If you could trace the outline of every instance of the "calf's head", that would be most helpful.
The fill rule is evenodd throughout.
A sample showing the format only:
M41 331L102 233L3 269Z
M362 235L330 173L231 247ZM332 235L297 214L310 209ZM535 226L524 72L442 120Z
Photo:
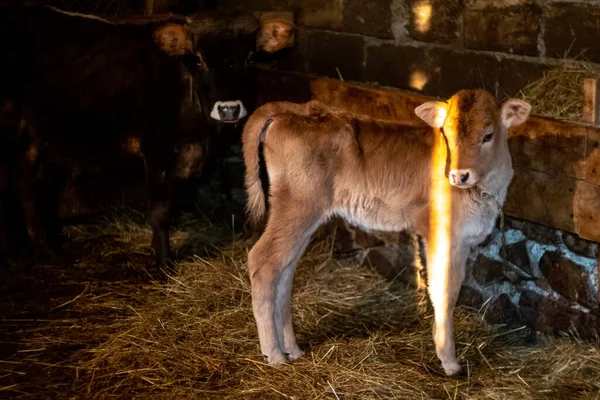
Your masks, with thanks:
M256 15L237 15L223 14L209 17L201 15L191 16L194 24L199 46L203 49L209 69L198 86L203 108L208 119L218 123L229 124L237 123L253 111L257 89L254 67L256 56L262 53L273 53L293 44L293 25L289 22L279 19L260 22Z
M508 128L522 124L526 121L531 110L530 104L521 100L512 98L507 100L499 106L495 98L486 90L461 90L451 97L447 102L435 101L426 102L415 109L416 115L431 126L441 130L446 141L448 151L447 168L447 174L450 184L459 188L470 188L483 181L490 171L508 163L509 168L511 162L507 144Z

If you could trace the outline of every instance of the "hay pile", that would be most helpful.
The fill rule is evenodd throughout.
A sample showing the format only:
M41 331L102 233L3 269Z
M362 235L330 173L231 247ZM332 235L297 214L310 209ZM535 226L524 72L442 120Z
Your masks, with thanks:
M293 309L299 344L308 351L305 357L290 365L275 368L262 363L252 314L245 258L250 242L238 241L215 248L208 243L231 242L231 233L227 228L210 226L205 220L188 220L173 234L181 255L197 253L180 264L180 272L165 286L138 279L149 260L147 246L151 231L139 217L129 215L106 221L99 229L92 227L70 229L73 250L79 258L71 268L43 267L44 274L58 274L56 284L76 286L70 295L51 299L43 322L7 322L5 307L0 332L20 349L0 360L0 395L15 398L88 398L310 399L536 399L597 398L600 394L600 347L587 343L541 336L537 345L526 344L526 329L511 331L484 329L478 314L460 308L455 317L459 357L467 361L468 377L460 380L446 379L434 354L431 332L432 311L423 294L381 278L375 272L352 263L332 260L328 240L314 242L300 263L295 285ZM106 278L123 269L132 271L111 280ZM79 280L70 275L74 270Z
M581 121L584 102L583 89L583 82L585 78L597 78L600 74L600 66L588 63L578 63L563 61L552 69L544 73L543 77L529 84L520 91L520 98L532 104L532 112L536 114L556 119L575 121Z

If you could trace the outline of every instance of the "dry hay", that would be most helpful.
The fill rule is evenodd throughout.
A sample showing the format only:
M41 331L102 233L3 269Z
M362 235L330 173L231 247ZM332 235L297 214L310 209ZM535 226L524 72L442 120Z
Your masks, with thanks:
M520 91L520 98L532 104L532 113L556 119L575 121L581 121L584 103L583 82L585 78L597 78L600 74L600 66L586 62L580 63L563 60L555 67L545 72L543 77L529 84Z
M563 338L553 339L541 335L537 345L526 344L526 330L484 329L479 313L459 308L455 316L459 357L467 362L468 378L456 380L444 377L434 351L431 336L432 310L422 293L383 279L372 270L350 262L332 260L328 240L316 241L301 261L295 283L293 309L299 344L307 350L305 357L287 366L273 367L262 363L251 308L249 284L245 266L246 251L252 243L240 240L214 249L209 244L212 240L230 241L231 234L227 229L211 226L204 220L189 221L173 234L180 247L193 235L196 255L179 264L180 271L166 286L128 278L110 281L87 275L73 296L53 301L46 319L24 327L13 339L21 351L0 362L0 394L15 398L103 398L326 399L529 399L598 398L600 394L600 347ZM101 228L70 229L72 244L80 247L79 259L71 269L90 271L106 268L106 262L116 263L116 268L130 268L138 274L147 259L149 228L136 217L108 220ZM10 332L10 321L1 321L2 332Z

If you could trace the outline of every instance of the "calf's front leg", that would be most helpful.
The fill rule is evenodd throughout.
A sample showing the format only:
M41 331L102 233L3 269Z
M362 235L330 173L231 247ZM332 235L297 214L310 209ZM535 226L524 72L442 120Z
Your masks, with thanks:
M456 357L453 327L453 314L463 280L465 276L465 265L470 249L457 243L451 243L450 250L446 262L438 262L442 257L436 257L433 253L437 250L427 247L427 271L429 283L429 293L434 309L435 320L433 330L433 337L437 355L441 362L445 372L449 376L458 374L462 369Z

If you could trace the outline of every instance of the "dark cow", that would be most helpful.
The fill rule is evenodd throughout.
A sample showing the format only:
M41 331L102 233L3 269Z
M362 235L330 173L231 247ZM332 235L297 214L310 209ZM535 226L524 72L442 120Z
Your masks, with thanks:
M148 191L149 221L153 231L152 244L160 271L166 266L169 254L169 214L173 181L177 167L186 175L200 167L205 141L205 126L195 85L205 66L188 25L180 18L134 25L115 23L95 17L70 13L43 6L22 6L0 8L0 99L10 99L21 119L19 135L29 135L28 146L18 164L15 180L18 184L27 230L37 253L49 252L46 230L36 209L35 180L39 164L53 163L70 168L99 165L114 154L125 151L142 155L145 162Z
M282 19L275 13L243 13L212 11L206 11L190 15L192 29L209 67L207 71L208 79L204 79L200 82L199 91L203 112L208 121L211 146L205 165L206 177L216 173L224 183L223 188L228 194L230 189L227 177L223 170L225 158L231 145L240 141L241 129L246 118L255 110L258 91L255 63L268 61L272 58L271 54L278 53L283 49L294 45L294 27L290 21Z

